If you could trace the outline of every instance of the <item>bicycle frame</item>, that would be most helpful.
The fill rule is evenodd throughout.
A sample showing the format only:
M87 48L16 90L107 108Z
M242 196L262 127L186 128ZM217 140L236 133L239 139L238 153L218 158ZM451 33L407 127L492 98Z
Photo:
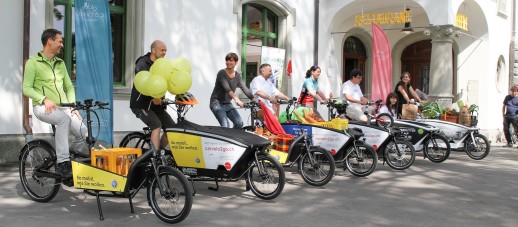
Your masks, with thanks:
M433 126L438 128L441 134L446 137L449 141L452 149L460 149L464 148L464 142L469 138L474 139L474 135L479 134L479 128L475 127L469 127L462 125L445 121L438 120L432 119L419 119L418 122ZM474 144L475 148L478 145Z

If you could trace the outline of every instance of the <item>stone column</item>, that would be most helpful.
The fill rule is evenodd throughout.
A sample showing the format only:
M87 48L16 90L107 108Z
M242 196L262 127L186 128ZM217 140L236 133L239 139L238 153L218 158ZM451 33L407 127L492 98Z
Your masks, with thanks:
M442 106L450 106L453 98L452 90L453 88L453 62L452 49L453 37L458 37L460 33L451 25L442 25L440 26L435 26L425 30L424 34L432 37L432 46L430 68L429 96L432 100L437 102Z

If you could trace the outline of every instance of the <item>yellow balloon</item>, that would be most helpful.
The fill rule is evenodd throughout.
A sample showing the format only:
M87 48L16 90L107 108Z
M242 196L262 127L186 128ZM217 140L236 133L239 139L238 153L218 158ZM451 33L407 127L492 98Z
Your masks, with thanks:
M169 81L167 90L172 94L182 94L186 92L191 88L192 84L192 79L190 73L189 73L185 71L175 71L170 81Z
M134 85L137 90L138 91L143 94L144 89L146 82L149 78L151 75L152 74L148 71L141 71L137 73L134 79Z
M191 66L189 62L186 58L182 57L177 57L179 58L174 59L172 63L173 69L176 71L184 71L189 73L190 75L191 71Z
M173 66L171 61L165 58L160 58L156 60L155 60L150 69L151 74L156 75L162 76L168 83L171 78L173 73Z
M167 83L164 78L160 76L153 75L149 77L149 78L146 82L144 89L144 95L150 96L154 98L160 98L164 96L166 91L167 91Z

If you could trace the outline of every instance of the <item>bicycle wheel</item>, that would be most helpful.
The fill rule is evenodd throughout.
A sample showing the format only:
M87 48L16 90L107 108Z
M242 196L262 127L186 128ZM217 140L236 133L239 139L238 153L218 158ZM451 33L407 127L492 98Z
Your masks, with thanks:
M56 172L56 158L54 149L47 143L35 140L30 142L26 145L22 149L19 161L19 173L22 186L29 197L33 200L39 202L47 202L53 199L57 194L60 188L60 183L59 176Z
M400 140L396 140L394 141L390 141L386 146L384 150L384 159L389 166L394 169L399 170L403 170L408 168L414 163L416 154L414 149L413 144L408 141Z
M246 180L248 185L254 194L258 197L265 200L270 200L275 198L280 195L283 190L285 182L285 173L283 168L280 164L276 159L269 155L260 155L257 157L258 161L254 160L249 163L249 167Z
M346 152L345 165L348 171L352 174L359 177L364 177L369 175L376 169L378 157L377 154L371 146L362 141L356 141L356 146L351 146L347 148Z
M423 151L426 156L430 161L438 163L445 161L449 156L451 151L451 148L449 142L444 136L436 134L432 134L430 138L425 141L423 145Z
M471 158L475 160L480 160L484 158L489 154L490 150L490 145L488 139L483 135L479 134L475 134L473 135L475 140L474 143L470 136L466 140L464 145L467 155Z
M390 127L393 125L394 121L393 117L390 114L386 113L381 113L377 115L378 120L376 120L376 122L377 126L385 128Z
M119 147L123 147L140 148L150 149L151 148L149 136L141 132L132 132L128 134L120 141Z
M153 211L161 221L172 224L181 222L187 217L190 212L192 205L192 189L185 176L177 169L170 167L161 166L159 169L159 179L154 178L148 186L147 189L147 199ZM158 182L159 180L164 194L161 194Z
M335 163L333 157L329 151L319 147L312 147L309 153L304 153L299 162L299 171L304 181L309 184L313 186L322 186L328 183L332 178L334 174L335 168ZM311 155L314 163L311 162L310 157Z

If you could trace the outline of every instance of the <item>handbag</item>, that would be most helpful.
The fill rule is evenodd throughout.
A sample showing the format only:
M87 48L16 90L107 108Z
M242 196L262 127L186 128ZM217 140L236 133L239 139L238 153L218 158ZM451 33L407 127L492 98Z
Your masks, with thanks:
M403 104L402 107L402 119L407 120L416 120L417 118L418 108L416 105L412 104Z

